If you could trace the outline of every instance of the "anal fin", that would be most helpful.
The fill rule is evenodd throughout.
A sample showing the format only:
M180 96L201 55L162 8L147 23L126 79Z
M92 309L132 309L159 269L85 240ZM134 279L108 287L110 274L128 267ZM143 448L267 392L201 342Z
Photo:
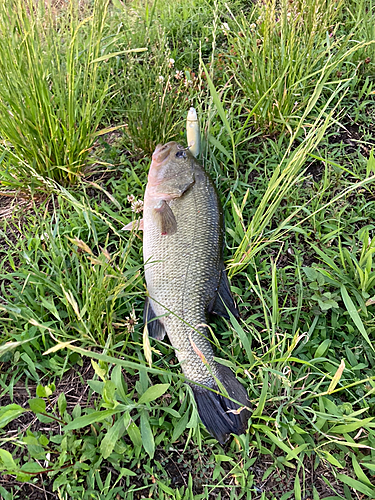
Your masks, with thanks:
M143 316L143 320L147 327L149 336L153 338L158 340L162 340L165 336L166 332L164 326L155 314L153 310L150 302L149 297L146 297L144 308Z
M227 319L230 319L227 309L232 313L234 317L238 319L240 317L238 309L231 292L229 283L223 263L223 268L221 272L221 275L218 288L215 294L208 307L208 312L211 313L216 314Z

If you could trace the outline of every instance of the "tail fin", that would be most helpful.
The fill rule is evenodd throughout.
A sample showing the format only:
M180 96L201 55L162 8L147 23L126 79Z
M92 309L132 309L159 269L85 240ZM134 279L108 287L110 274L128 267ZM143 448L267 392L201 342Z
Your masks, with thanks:
M191 385L197 405L198 411L202 421L209 433L213 436L222 444L227 441L231 433L239 435L245 432L250 414L248 410L244 409L238 413L234 412L241 406L221 395L204 388L196 385ZM246 390L236 378L232 371L226 366L217 364L217 377L224 387L230 397L239 402L243 406L250 406ZM220 391L216 383L212 389Z

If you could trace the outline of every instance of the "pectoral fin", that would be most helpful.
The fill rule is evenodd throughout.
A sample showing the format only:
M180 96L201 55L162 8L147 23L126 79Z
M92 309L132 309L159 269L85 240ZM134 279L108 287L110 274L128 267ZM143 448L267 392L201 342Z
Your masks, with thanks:
M152 308L150 301L148 297L146 297L143 314L143 320L145 324L147 324L148 333L150 337L155 338L153 339L161 340L165 337L166 331L163 324L161 322L156 316Z
M131 222L124 226L121 230L127 230L131 231L136 230L143 230L143 219L139 219Z
M165 200L161 200L153 209L153 217L156 224L159 228L162 235L170 235L174 234L177 230L177 224L176 219L170 207Z
M208 312L211 313L216 314L227 319L230 319L227 309L236 317L234 318L239 318L239 312L236 304L231 293L229 283L223 263L223 268L221 274L219 285L215 295L211 301L208 307Z

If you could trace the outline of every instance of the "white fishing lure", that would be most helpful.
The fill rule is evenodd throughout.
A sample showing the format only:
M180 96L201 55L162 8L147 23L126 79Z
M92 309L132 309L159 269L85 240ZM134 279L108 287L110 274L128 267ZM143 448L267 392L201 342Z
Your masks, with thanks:
M198 119L196 109L193 107L191 107L188 112L186 125L187 135L187 141L190 152L192 153L194 157L198 157L200 150L200 131Z

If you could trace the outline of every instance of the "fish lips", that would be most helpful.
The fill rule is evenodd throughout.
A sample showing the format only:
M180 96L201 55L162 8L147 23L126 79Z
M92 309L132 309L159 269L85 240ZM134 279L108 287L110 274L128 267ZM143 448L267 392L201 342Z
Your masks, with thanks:
M157 146L152 156L152 166L159 166L168 159L169 156L171 151L171 145L172 144L168 143L164 145L161 144L157 145Z

